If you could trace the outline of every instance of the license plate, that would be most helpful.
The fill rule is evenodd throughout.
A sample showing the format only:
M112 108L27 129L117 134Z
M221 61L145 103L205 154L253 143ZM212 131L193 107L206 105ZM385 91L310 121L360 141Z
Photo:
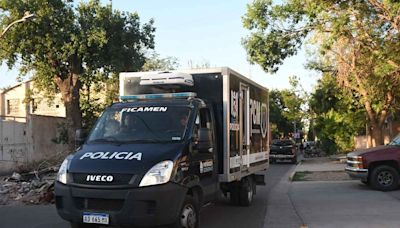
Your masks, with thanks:
M108 225L109 223L109 215L104 213L94 213L84 212L83 215L83 223L101 224Z

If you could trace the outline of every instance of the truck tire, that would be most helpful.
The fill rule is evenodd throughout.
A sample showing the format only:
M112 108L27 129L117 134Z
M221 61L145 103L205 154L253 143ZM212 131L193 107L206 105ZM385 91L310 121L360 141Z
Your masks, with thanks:
M255 191L255 185L253 179L250 177L248 177L243 179L241 185L239 195L239 205L242 206L250 206L253 200Z
M296 156L293 158L292 159L291 163L293 164L297 164L297 156Z
M100 226L96 224L89 224L77 223L71 222L70 224L71 228L99 228Z
M394 168L390 166L386 165L382 165L375 167L372 171L369 182L374 189L382 191L391 191L396 189L399 185L399 175L398 171Z
M187 195L185 198L183 205L180 211L179 217L175 223L170 226L170 228L199 228L199 205L197 201L191 196Z
M240 199L239 195L240 191L239 186L232 186L230 189L230 201L232 205L239 205L239 197Z

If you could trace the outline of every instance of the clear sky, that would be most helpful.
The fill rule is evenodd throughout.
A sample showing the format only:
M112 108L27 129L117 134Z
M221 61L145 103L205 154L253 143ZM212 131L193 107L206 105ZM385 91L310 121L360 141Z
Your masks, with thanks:
M250 33L242 27L242 17L246 11L246 4L250 3L250 0L227 0L223 1L209 0L127 0L112 0L113 8L123 11L138 12L142 23L147 21L152 17L155 21L156 32L155 37L155 51L163 57L170 56L177 57L180 63L180 68L189 68L190 60L194 65L208 62L212 67L226 66L230 67L242 74L269 88L289 88L288 77L292 75L300 76L300 82L304 89L311 91L318 78L317 73L305 70L306 54L302 49L297 56L287 59L275 75L265 74L258 65L250 65L247 59L246 53L241 43L242 38ZM15 84L18 73L16 69L8 70L4 63L0 70L0 88L6 86ZM106 4L111 0L102 0Z

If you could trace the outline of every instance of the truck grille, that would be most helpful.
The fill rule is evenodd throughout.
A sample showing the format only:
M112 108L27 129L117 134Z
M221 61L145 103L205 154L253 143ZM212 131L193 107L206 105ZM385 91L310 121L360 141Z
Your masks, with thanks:
M75 204L78 209L83 210L90 210L111 211L117 211L121 210L123 206L124 200L118 199L107 199L87 198L74 198Z
M73 179L73 183L77 184L94 185L108 185L106 186L115 185L125 185L132 184L136 178L136 175L128 174L94 174L95 175L109 175L113 176L113 180L112 182L92 181L87 181L87 176L92 174L74 173L72 175Z

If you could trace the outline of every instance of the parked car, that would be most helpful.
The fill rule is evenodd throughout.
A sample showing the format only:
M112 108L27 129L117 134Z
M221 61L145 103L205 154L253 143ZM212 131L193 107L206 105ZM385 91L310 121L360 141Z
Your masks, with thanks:
M319 148L317 147L317 143L314 141L307 141L303 143L304 152L304 156L305 158L312 157L317 157L321 156L321 152Z
M388 145L352 152L347 155L347 165L345 169L346 171L352 178L359 179L364 183L370 185L372 188L383 191L389 191L397 189L399 187L400 165L400 135L399 133Z
M281 139L276 139L272 141L272 142L270 150L270 154L269 156L272 163L278 160L290 160L293 164L297 163L297 147L295 141L294 141L290 139L286 139L280 140Z

